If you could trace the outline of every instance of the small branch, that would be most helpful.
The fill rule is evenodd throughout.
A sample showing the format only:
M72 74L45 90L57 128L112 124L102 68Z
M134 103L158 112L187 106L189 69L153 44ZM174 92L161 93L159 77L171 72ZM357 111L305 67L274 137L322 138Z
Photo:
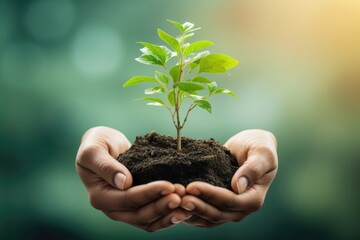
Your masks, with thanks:
M163 66L163 67L170 77L171 77L170 72L167 68L165 64L161 66Z
M187 120L189 113L197 106L195 104L191 104L187 112L182 125L181 124L181 128L183 128Z
M174 116L175 112L173 113L170 108L167 107L168 111L169 110L173 123L175 128L177 128L177 125L176 125Z

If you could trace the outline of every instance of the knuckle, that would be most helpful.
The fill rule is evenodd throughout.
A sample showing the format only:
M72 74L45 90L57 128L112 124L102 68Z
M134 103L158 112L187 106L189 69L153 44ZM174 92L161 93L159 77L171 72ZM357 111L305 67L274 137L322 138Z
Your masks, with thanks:
M231 196L233 197L228 201L227 201L225 205L225 209L234 209L235 207L236 198L235 196Z
M82 165L89 159L93 158L98 151L99 153L100 148L98 145L94 144L88 144L82 148L81 149L78 154L76 160L76 162Z
M237 215L233 220L233 222L239 222L245 217L241 214Z
M256 150L257 154L258 154L264 157L272 166L276 166L277 160L276 162L277 156L276 152L271 148L267 146L260 146L262 147L257 147Z
M90 205L94 208L100 210L101 210L102 207L96 195L92 194L90 194L89 199Z
M138 208L136 207L134 202L130 200L128 194L123 194L121 200L120 198L119 205L120 209L127 210L135 210Z
M119 221L120 220L119 217L113 214L109 213L105 213L109 218L115 221Z
M256 148L256 152L260 154L268 157L269 158L275 157L274 156L274 154L272 149L268 146L257 146Z
M248 171L250 175L251 175L254 180L257 179L259 179L261 177L262 173L261 171L261 167L257 165L252 165L252 166L248 168Z
M252 212L254 212L260 210L263 205L264 200L260 198L256 199L253 203L251 207Z
M219 223L223 222L222 215L223 214L218 214L214 216L209 220L211 223Z
M107 162L103 161L97 160L97 164L99 171L101 174L101 175L106 173L107 172L111 169L111 167Z
M197 212L201 215L205 216L209 214L209 210L207 204L202 205L198 206L197 207Z
M135 224L138 226L139 226L144 229L149 229L148 224L149 226L149 222L147 220L140 217L139 218L139 214L136 214L136 216L134 220Z

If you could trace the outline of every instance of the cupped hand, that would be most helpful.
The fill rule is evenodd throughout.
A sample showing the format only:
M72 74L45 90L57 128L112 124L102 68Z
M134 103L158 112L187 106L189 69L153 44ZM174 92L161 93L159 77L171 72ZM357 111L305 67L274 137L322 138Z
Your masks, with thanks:
M88 192L90 202L93 207L102 211L111 219L124 222L148 231L155 231L166 228L183 221L191 216L192 214L180 208L181 198L185 193L184 187L178 184L172 184L166 181L157 181L142 185L132 187L132 177L127 168L116 160L117 156L128 149L131 145L127 138L120 132L114 129L106 127L96 127L87 131L82 138L76 159L76 169Z
M260 209L264 202L266 194L277 172L278 164L276 139L272 133L262 130L246 130L235 135L228 140L225 145L236 158L240 166L232 178L231 184L233 191L228 190L224 188L214 186L204 182L194 182L189 184L186 188L186 195L182 198L181 207L194 215L184 222L195 226L204 227L214 227L230 221L238 222L251 213Z

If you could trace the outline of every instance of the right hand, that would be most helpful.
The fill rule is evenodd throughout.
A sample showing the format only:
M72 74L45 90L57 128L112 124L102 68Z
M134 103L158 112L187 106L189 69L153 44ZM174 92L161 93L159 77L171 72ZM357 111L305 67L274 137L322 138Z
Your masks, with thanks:
M106 127L95 127L87 131L82 138L76 159L76 169L88 192L91 205L95 208L101 210L111 219L124 222L148 231L155 231L172 226L191 217L191 214L179 207L181 203L181 198L185 193L185 188L179 184L175 184L165 181L157 181L142 185L132 187L132 178L131 174L127 168L115 159L121 153L126 151L131 145L127 138L120 132L114 129Z

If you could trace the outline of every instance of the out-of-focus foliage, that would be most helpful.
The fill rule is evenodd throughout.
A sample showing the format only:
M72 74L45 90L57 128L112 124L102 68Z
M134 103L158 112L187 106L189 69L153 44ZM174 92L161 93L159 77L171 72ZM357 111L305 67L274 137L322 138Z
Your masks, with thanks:
M0 239L106 239L162 239L176 238L217 239L227 237L246 239L355 239L360 237L359 229L360 197L359 187L360 145L360 1L353 0L288 1L284 0L262 1L245 0L201 1L129 1L103 1L47 0L21 1L1 0L0 8ZM207 139L213 137L223 142L238 131L250 128L262 128L272 131L278 137L279 155L279 168L278 175L269 191L263 208L240 223L230 223L214 229L199 229L186 226L177 226L161 232L149 234L124 224L112 221L103 214L90 207L86 192L75 172L74 161L82 132L93 126L104 125L119 129L133 141L135 137L153 130L174 136L175 132L163 112L140 105L131 99L142 89L136 87L124 90L121 86L126 80L139 72L139 66L133 59L138 56L138 46L132 43L142 40L160 44L153 29L166 27L166 19L195 22L202 27L202 37L216 42L212 52L223 52L239 59L239 65L232 73L233 82L223 84L239 95L239 102L220 98L212 104L214 114L208 115L205 111L195 110L183 134L190 137ZM143 75L152 75L153 71L151 67L142 71Z

